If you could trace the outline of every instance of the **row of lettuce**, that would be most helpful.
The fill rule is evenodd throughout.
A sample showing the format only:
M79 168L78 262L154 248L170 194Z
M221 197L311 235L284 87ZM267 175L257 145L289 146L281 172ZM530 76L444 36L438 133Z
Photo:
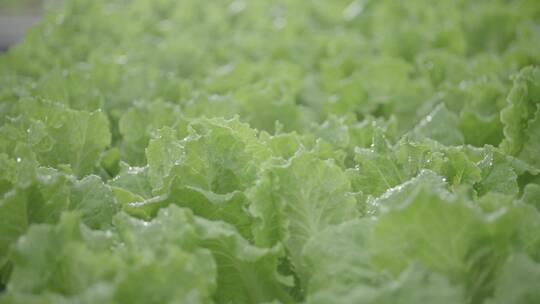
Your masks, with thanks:
M312 1L214 1L91 1L73 0L60 12L50 12L42 25L30 32L26 40L0 59L0 279L5 290L0 294L0 303L295 303L535 303L540 301L540 73L540 5L535 1Z

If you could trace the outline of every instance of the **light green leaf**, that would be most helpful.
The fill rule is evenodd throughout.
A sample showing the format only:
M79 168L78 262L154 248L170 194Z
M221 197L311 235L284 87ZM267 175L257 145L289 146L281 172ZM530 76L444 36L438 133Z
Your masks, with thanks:
M24 141L41 164L58 168L64 165L68 165L78 177L91 173L98 161L100 154L110 144L111 138L108 119L102 111L89 112L72 110L62 105L50 102L31 100L24 100L19 104L21 112L26 113L22 118L4 126L0 129L1 137L10 138L10 149L14 149L14 154ZM12 155L13 158L22 158L22 155ZM6 136L5 132L12 133Z
M75 182L71 190L70 203L69 210L77 210L81 213L82 221L91 228L107 228L111 225L113 216L117 213L118 207L110 187L104 184L103 183L100 178L94 175L89 175L83 179Z
M540 301L540 293L537 287L540 283L540 264L534 261L524 254L517 253L506 260L497 279L497 285L494 297L485 302L488 304L504 303L531 304Z
M174 128L176 124L184 123L183 118L178 106L163 102L141 103L136 104L121 116L119 123L119 131L122 136L122 152L125 161L133 165L143 165L145 162L144 150L147 146L150 139L155 133L159 129L165 126Z
M313 153L305 152L299 152L287 162L267 168L255 186L247 193L251 202L250 212L256 219L253 233L257 244L269 246L282 242L290 253L291 260L301 273L304 267L301 261L301 253L305 244L313 235L329 226L340 223L357 215L358 209L355 198L351 194L351 185L345 173L331 160L320 160Z
M407 268L394 279L372 268L368 241L373 221L364 219L351 221L329 228L310 240L304 250L305 258L312 271L311 278L307 287L307 303L326 303L330 302L349 303L410 303L429 302L433 301L439 303L460 303L464 301L462 288L458 285L454 286L442 275L430 271L417 264L413 264Z
M514 78L514 84L507 98L507 106L501 112L501 120L504 125L504 132L505 138L501 144L503 151L512 155L517 155L522 150L523 146L526 141L529 134L527 127L529 120L533 118L540 101L540 69L537 67L527 67L520 71Z
M528 122L527 129L526 139L523 144L523 147L521 151L518 155L518 157L528 163L540 170L540 157L538 151L540 151L540 101L537 106L538 108L535 114L533 119Z
M215 119L202 119L191 123L190 128L190 135L182 140L175 139L173 134L168 131L159 138L152 140L147 150L149 162L149 177L155 193L165 198L166 202L191 208L197 215L212 219L223 220L236 226L243 235L249 238L251 234L251 220L246 211L248 203L243 192L254 183L258 169L258 165L270 155L270 151L259 142L256 131L235 119L231 120Z
M534 184L529 184L525 186L521 200L523 203L531 205L536 207L539 212L540 212L540 185Z
M414 128L412 132L415 136L420 138L425 137L435 140L445 145L460 145L464 143L464 138L458 128L458 118L456 114L450 111L442 104L440 104L430 113Z

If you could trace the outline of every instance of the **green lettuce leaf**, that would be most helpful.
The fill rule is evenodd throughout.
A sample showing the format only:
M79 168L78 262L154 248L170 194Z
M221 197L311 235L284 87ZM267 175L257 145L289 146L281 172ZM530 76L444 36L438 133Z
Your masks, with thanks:
M39 162L45 166L60 167L64 165L69 165L70 169L79 177L92 173L102 151L110 144L111 138L108 120L105 114L100 111L89 112L72 110L62 105L49 102L30 100L20 102L21 112L26 113L24 119L20 118L14 119L12 123L0 127L0 135L6 143L2 148L9 148L12 157L18 159L25 157L17 153L23 143L27 143Z
M506 152L513 155L518 154L523 148L523 146L527 139L529 132L527 127L530 120L534 118L540 99L540 69L536 67L527 67L520 71L514 78L514 84L507 98L508 104L501 112L501 120L504 125L504 132L505 138L501 144L501 148Z
M417 303L421 301L435 301L439 303L460 303L464 301L462 286L454 286L442 275L432 272L417 264L409 266L395 278L390 277L386 274L373 268L371 262L371 254L369 250L369 238L374 222L370 220L364 219L350 221L327 229L309 241L304 250L304 256L312 271L307 290L307 303L325 303L332 301L343 303L355 302L370 303Z
M301 272L305 271L301 259L301 253L306 242L316 233L323 230L327 227L355 217L359 211L356 200L352 194L351 184L345 173L331 160L320 160L313 152L300 151L287 162L268 167L262 174L255 186L248 191L248 196L251 202L249 209L255 220L253 232L257 244L264 246L272 246L276 244L284 244L289 253L294 266Z
M527 255L521 254L516 254L509 257L502 267L496 284L497 284L496 292L492 298L485 302L489 304L502 303L524 303L522 304L534 303L540 300L540 294L536 287L540 282L540 265L536 262L530 259Z

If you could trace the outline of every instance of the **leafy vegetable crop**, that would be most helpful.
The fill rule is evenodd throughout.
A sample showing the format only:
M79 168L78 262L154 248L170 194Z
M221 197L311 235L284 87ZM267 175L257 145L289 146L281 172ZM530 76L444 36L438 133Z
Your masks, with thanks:
M25 40L0 58L0 303L279 303L540 303L540 22L540 2L536 0L293 1L193 0L72 0L49 11L41 25L30 31Z

